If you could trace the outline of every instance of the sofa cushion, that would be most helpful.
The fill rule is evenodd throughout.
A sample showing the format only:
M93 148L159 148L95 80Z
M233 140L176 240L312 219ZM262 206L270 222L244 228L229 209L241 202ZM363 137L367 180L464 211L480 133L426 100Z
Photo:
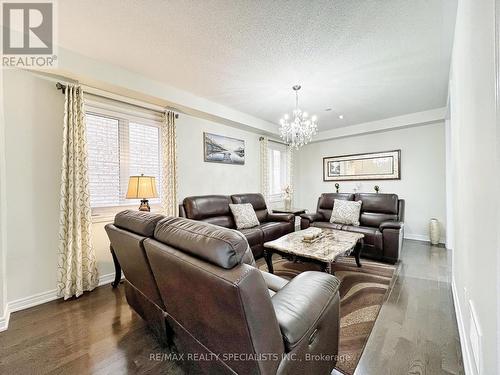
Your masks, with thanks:
M360 225L359 220L362 202L360 201L348 201L335 199L331 217L329 221L332 223L347 224L351 224L356 226Z
M259 228L262 230L264 238L264 242L272 241L281 237L291 232L290 228L291 224L287 222L268 222L260 225Z
M232 213L238 230L256 227L259 225L259 221L257 217L253 207L249 202L245 204L230 204L229 206Z
M260 223L267 221L268 209L264 198L262 194L254 193L250 193L246 194L236 194L231 196L231 199L234 204L243 204L248 203L252 204L255 212L258 219Z
M379 228L380 224L387 221L398 221L398 215L384 214L382 213L364 212L360 214L360 225L365 226Z
M229 207L231 201L228 196L218 195L208 195L204 196L198 196L186 197L183 202L185 213L187 218L195 220L200 220L211 217L224 216L230 216L231 214Z
M114 221L114 225L118 228L124 229L134 233L142 236L149 237L153 236L154 231L156 226L158 222L164 218L165 216L158 214L154 214L149 212L134 210L125 210L116 214Z
M367 212L387 214L398 215L398 197L396 194L368 193L356 193L355 196L355 200L361 200L363 203L362 212Z
M350 193L323 193L318 200L317 211L318 214L322 215L325 221L329 221L330 220L335 199L351 201L354 200L354 194Z
M252 247L259 244L263 243L263 239L264 239L263 233L258 226L254 228L250 228L244 229L239 230L246 238L250 246Z
M316 221L310 224L312 225L310 226L314 227L332 229L340 230L346 225L336 223L324 222L318 221L317 223Z
M352 232L361 233L365 235L364 240L365 244L371 245L379 249L382 249L383 239L382 233L377 228L361 226L351 226L347 225L343 227L343 231L344 230Z
M230 269L241 263L243 258L247 251L248 247L248 243L244 235L237 231L198 221L182 218L169 217L162 220L157 224L154 234L154 238L159 241L170 246L223 268Z

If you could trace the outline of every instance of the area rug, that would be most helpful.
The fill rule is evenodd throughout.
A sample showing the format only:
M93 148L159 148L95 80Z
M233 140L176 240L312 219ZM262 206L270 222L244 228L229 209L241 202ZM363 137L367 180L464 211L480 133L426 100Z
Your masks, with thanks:
M348 257L339 259L333 267L335 275L341 280L340 292L341 302L340 311L341 315L340 330L339 357L336 367L338 371L350 375L354 373L362 353L376 320L381 307L393 283L396 267L391 265L362 259L362 268L357 267L353 258ZM302 272L312 270L320 270L319 266L309 263L291 262L275 255L273 261L275 274L290 279ZM267 271L267 267L263 259L259 259L257 264L260 269Z

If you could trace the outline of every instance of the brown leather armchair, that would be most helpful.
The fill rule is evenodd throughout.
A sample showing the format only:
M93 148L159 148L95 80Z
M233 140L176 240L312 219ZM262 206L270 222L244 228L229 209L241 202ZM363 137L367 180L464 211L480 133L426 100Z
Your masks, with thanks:
M398 198L397 194L349 193L323 193L318 200L317 209L316 213L301 215L301 228L305 229L311 226L323 228L328 228L362 233L365 235L362 256L382 260L391 263L397 262L402 247L404 231L404 215L405 201ZM334 223L329 223L335 199L357 201L362 201L360 220L360 226L356 226Z
M329 374L335 365L339 338L339 281L334 276L319 272L304 272L289 282L273 276L276 291L270 292L266 274L242 261L248 252L248 243L241 233L205 223L179 218L165 218L157 224L153 238L144 239L144 247L166 311L166 316L173 343L179 353L185 356L181 363L189 373L252 374ZM315 359L314 355L322 355L322 359Z
M157 223L165 216L146 212L126 210L116 214L113 224L108 224L104 227L109 237L111 247L123 271L125 278L124 282L126 298L130 306L147 322L149 327L162 344L167 345L167 340L165 320L166 315L165 308L147 258L143 245L146 238L152 237Z
M290 214L269 214L263 195L256 193L250 193L248 194L238 194L229 196L219 195L194 196L185 198L179 208L179 216L195 220L202 221L232 229L236 228L233 216L229 207L231 203L236 204L251 203L257 215L260 225L254 228L244 229L240 230L246 238L256 259L263 256L263 243L274 240L284 235L294 231L295 216Z

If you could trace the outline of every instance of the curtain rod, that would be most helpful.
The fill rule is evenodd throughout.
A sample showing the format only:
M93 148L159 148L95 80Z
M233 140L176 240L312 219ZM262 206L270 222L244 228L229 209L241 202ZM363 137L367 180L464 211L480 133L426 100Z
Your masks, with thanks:
M163 113L162 111L146 107L139 104L131 103L124 100L121 100L100 94L92 93L88 93L91 95L103 98L120 102L140 108L146 109L150 111L153 111L159 113ZM64 95L67 86L61 82L57 82L56 84L56 88L57 90L61 90ZM179 118L179 114L175 113L175 118L177 119Z
M290 145L283 142L277 141L276 140L268 139L268 142L271 142L287 146L288 146ZM264 137L260 137L259 140L260 141L264 140Z

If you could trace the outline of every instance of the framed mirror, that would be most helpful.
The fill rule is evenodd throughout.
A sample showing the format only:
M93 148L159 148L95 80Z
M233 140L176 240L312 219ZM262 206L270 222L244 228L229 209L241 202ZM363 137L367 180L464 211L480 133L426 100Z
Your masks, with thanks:
M391 180L400 179L401 159L400 161L401 150L372 153L344 155L323 158L323 181L344 181L367 180Z

